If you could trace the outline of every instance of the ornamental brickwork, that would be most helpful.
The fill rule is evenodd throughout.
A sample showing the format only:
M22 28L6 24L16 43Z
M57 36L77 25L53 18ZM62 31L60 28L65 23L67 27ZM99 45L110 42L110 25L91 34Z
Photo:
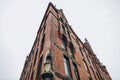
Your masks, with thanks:
M50 2L46 11L37 34L36 38L30 53L26 58L26 59L23 70L21 74L20 80L112 80L105 66L100 63L100 62L93 51L87 39L85 39L85 42L82 42L75 33L69 24L66 18L61 9L60 10L56 9L54 5L51 3Z

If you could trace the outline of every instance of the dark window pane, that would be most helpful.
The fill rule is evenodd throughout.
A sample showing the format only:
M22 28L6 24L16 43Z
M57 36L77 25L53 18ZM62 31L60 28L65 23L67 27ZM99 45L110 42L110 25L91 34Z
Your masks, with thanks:
M72 43L70 43L70 52L72 57L75 58L74 55L74 47Z
M65 28L62 24L62 29L65 34L66 34Z
M70 67L69 60L65 55L64 57L64 64L65 72L68 77L73 78L71 76L71 72Z
M60 16L60 21L63 22L63 20Z
M79 47L80 53L83 57L83 55L82 49L80 49Z
M74 72L77 80L81 80L80 79L78 71L77 66L74 62L73 64Z
M62 46L66 51L67 49L67 41L66 37L63 36L62 39Z
M70 38L71 39L69 31L67 31L69 39Z

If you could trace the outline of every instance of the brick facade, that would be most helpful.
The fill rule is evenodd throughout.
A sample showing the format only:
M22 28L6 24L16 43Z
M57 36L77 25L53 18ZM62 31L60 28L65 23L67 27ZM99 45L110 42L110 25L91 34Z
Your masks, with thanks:
M61 9L60 10L56 9L52 3L49 3L49 4L44 16L39 29L34 43L30 53L26 58L26 59L23 70L21 74L20 80L112 80L108 72L107 71L105 66L100 63L93 51L87 39L85 39L85 43L82 42L75 33L69 24Z

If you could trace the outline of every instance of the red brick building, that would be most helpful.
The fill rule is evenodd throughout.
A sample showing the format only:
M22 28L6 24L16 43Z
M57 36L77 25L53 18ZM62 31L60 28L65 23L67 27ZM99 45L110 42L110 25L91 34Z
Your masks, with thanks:
M48 7L45 13L44 17L42 21L39 29L34 43L30 53L26 58L26 59L23 70L21 74L20 80L112 80L108 72L107 71L105 66L100 63L93 51L87 39L85 39L85 43L82 42L75 33L68 23L68 22L65 16L61 10L56 9L52 3L49 3Z

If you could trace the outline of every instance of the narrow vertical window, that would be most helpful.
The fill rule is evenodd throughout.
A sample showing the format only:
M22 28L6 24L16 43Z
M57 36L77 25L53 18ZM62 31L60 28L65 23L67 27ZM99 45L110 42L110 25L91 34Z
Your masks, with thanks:
M69 31L67 31L69 39L70 38L71 39Z
M41 57L38 64L37 71L36 80L39 80L40 75L42 71L42 57Z
M80 79L78 71L77 66L74 62L73 64L74 72L77 80L81 80Z
M67 24L65 23L66 28L67 26Z
M41 47L40 53L43 51L45 38L45 34L44 34L42 39L40 49Z
M87 72L89 72L88 67L85 61L83 61L84 65L85 68Z
M60 20L63 24L63 20L60 16Z
M81 48L79 48L81 56L82 55L83 57L83 53Z
M67 49L67 41L66 37L63 36L62 39L62 49L63 47L66 51Z
M65 28L62 24L62 29L65 34L66 34Z
M64 66L66 75L70 78L72 78L71 73L70 67L69 60L65 55L64 58Z
M74 55L74 47L72 43L70 43L70 55L74 58L75 58Z

